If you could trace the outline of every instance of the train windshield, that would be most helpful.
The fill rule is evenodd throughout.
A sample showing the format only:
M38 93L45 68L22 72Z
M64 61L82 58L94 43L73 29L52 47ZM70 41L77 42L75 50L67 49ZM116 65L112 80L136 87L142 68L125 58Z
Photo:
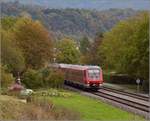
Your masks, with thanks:
M92 69L88 70L88 77L92 80L99 80L100 78L100 70L96 69Z

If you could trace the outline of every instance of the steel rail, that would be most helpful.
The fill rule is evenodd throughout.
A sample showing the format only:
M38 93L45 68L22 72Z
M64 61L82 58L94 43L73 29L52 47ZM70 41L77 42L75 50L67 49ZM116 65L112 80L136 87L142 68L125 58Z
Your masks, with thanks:
M150 112L149 111L150 106L143 104L139 102L136 102L132 100L126 99L116 96L106 93L101 91L102 92L92 92L92 94L102 97L107 99L112 100L121 104L122 104L138 109L146 112Z
M149 101L149 96L145 96L143 95L130 92L124 91L117 89L112 88L104 86L99 90L105 90L113 92L124 95L138 99L146 101Z
M110 104L128 111L129 112L135 113L144 117L147 119L150 119L149 114L150 116L150 105L149 101L141 100L143 99L138 99L135 97L131 97L127 98L127 95L122 94L114 92L110 93L109 95L109 91L112 92L109 90L110 91L100 90L102 91L98 90L97 92L93 91L86 90L86 91L78 87L78 88L72 85L68 85L71 89L71 91L73 87L73 91L77 91L81 92L81 94L91 97L102 100L105 102L111 103ZM115 93L117 94L114 94Z

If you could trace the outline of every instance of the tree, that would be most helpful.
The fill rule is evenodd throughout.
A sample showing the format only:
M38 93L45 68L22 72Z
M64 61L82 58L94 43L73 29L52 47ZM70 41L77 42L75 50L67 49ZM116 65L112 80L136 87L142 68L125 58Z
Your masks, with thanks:
M103 62L108 65L109 69L110 67L116 70L118 71L116 72L126 73L133 76L140 77L146 80L148 80L149 74L149 30L149 24L148 13L144 12L138 15L127 20L125 20L117 24L112 30L108 32L104 35L104 39L101 46L100 47L103 52L105 52L106 60Z
M8 16L10 17L5 17L1 19L1 25L2 29L7 31L13 28L15 24L16 23L18 18L14 17L12 17Z
M6 31L2 30L1 33L1 56L2 64L8 67L9 71L12 72L14 73L12 74L16 74L18 72L22 72L24 70L25 66L25 62L22 52L20 50L15 44L12 40L13 40L13 34L8 31Z
M79 48L81 53L80 62L80 63L85 64L89 64L90 63L90 59L89 55L90 57L89 52L91 47L91 43L88 38L89 37L84 36L80 41L80 45Z
M80 48L79 46L80 51L83 55L87 53L90 47L90 42L88 38L89 37L84 36L80 41Z
M36 69L41 67L44 66L45 63L50 61L52 58L52 41L50 33L47 31L39 21L34 21L30 18L24 17L26 18L20 18L17 22L15 26L14 33L14 38L18 46L19 47L20 47L24 55L27 67L27 68L30 67Z
M103 52L102 54L100 50L99 52L99 46L101 45L103 38L103 33L98 33L93 41L90 43L92 45L89 45L88 51L83 55L81 59L82 63L87 64L98 65L102 66L103 58Z
M56 61L62 63L68 63L70 64L75 63L79 63L80 53L80 51L79 51L77 46L75 42L73 42L75 41L69 38L65 38L63 39L56 44L57 51L56 54Z
M92 44L91 48L90 49L90 55L92 56L90 62L91 64L100 65L101 67L103 60L103 53L100 53L102 52L98 50L101 49L99 47L101 44L103 40L103 33L99 32L101 33L98 33L95 39Z

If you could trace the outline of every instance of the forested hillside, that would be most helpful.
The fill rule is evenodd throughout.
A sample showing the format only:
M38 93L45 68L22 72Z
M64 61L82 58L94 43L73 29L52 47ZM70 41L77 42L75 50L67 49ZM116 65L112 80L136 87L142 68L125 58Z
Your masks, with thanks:
M52 31L56 37L56 38L66 36L64 35L70 36L76 38L80 38L84 36L87 36L91 38L94 38L96 34L97 33L106 31L113 27L116 23L123 19L125 19L136 14L138 12L131 9L112 9L101 11L92 10L78 9L47 9L39 6L33 5L25 5L21 4L18 2L10 2L6 3L1 3L1 5L2 17L7 16L30 16L34 19L37 19L41 21L49 31Z
M111 8L121 8L119 9L131 8L137 10L150 10L150 1L148 0L0 0L5 2L12 1L18 1L23 4L31 4L43 6L50 8L54 8L58 9L63 8L77 8L82 9L80 8L86 9L90 9L103 10Z

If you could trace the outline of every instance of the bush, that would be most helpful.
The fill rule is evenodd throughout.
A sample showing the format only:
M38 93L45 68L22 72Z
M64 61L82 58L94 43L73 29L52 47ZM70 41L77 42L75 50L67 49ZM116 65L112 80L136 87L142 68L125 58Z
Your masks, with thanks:
M38 71L31 69L30 69L28 70L23 74L23 78L22 82L29 88L34 88L34 89L38 88L43 87L44 83L43 84L42 73L39 73Z
M4 88L8 88L8 86L9 86L13 83L15 79L11 73L7 71L8 70L4 67L1 67L1 87Z
M67 98L72 96L72 94L63 90L51 89L47 89L49 90L43 90L37 91L32 95L35 96L42 96L45 97L43 96L50 97L62 97Z
M54 69L46 68L43 69L42 70L41 68L40 73L42 73L43 79L44 87L59 88L63 86L64 80L64 73L62 71Z
M32 89L33 88L35 89L45 87L57 88L61 88L63 86L64 80L64 76L63 72L62 72L58 70L52 70L47 68L43 68L45 69L42 69L38 71L31 69L27 70L23 75L23 79L22 81L27 87Z
M64 82L64 76L63 72L56 70L51 70L48 76L46 77L48 78L45 78L46 85L49 87L56 88L61 88L63 86Z

